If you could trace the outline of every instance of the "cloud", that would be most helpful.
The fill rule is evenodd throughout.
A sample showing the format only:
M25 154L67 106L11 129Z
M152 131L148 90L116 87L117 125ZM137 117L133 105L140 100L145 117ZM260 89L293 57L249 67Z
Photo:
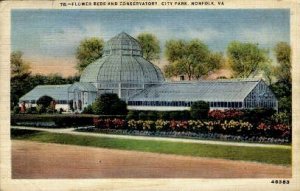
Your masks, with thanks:
M79 45L80 41L86 38L91 37L106 37L104 36L103 35L105 30L101 26L97 25L85 25L83 26L62 28L50 31L49 32L48 34L44 34L44 35L40 37L39 46L39 52L43 55L47 55L58 56L62 57L67 56L74 55L77 46Z
M157 35L158 39L163 42L169 39L177 38L178 39L192 39L197 38L206 42L210 41L214 41L220 37L222 33L216 29L210 28L197 29L193 28L180 28L179 30L175 28L168 28L165 26L161 26L147 25L143 27L134 28L132 33L135 36L142 32L148 32Z

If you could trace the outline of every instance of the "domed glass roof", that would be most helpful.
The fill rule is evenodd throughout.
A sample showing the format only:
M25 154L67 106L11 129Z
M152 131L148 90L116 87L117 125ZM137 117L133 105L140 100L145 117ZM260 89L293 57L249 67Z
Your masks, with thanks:
M111 54L130 55L138 56L142 56L142 50L137 40L127 34L123 32L118 35L114 37L107 42L106 43L104 47L104 56L110 55Z
M164 81L163 75L160 69L156 66L142 57L142 51L140 46L138 42L132 37L125 33L121 33L114 37L107 42L104 47L104 52L103 57L90 64L83 72L80 79L80 82L94 82L99 83L103 82L114 83L114 82L121 83L159 83Z

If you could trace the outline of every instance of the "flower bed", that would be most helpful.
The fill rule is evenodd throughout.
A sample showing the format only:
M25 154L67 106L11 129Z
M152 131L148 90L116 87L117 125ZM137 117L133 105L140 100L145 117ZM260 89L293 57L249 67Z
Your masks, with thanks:
M216 133L200 133L188 132L166 131L155 131L157 132L144 130L142 131L138 130L120 129L102 129L89 127L87 128L82 128L76 129L76 131L87 132L92 132L108 134L124 135L143 136L161 137L180 138L196 139L203 140L214 140L240 142L248 142L263 143L282 144L286 144L290 143L290 140L286 138L274 138L258 136L243 136L227 135Z
M230 109L228 110L223 110L225 111L219 110L213 110L208 113L208 117L214 119L220 120L229 119L238 119L244 115L244 112L240 110Z
M262 123L256 126L246 121L238 120L223 120L225 121L218 120L212 121L190 120L158 120L154 121L150 120L135 120L113 119L99 119L94 118L94 123L96 131L103 130L124 130L125 134L132 132L140 132L137 134L142 134L145 132L155 135L159 135L163 132L171 132L172 136L179 133L181 135L190 137L191 136L197 136L201 134L202 136L208 134L210 135L215 134L219 136L226 136L241 137L239 139L243 140L252 138L256 141L259 139L280 139L287 140L284 142L290 142L291 138L291 129L288 125L282 124L277 124L273 125Z

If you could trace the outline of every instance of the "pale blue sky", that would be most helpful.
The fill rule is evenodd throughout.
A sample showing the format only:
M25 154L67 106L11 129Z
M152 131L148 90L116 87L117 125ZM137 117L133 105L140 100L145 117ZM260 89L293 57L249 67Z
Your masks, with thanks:
M150 32L155 34L163 45L166 40L173 38L187 39L198 38L206 43L212 50L226 52L226 48L229 42L235 40L257 43L263 48L272 49L277 42L281 41L290 42L290 25L289 10L285 9L271 9L243 10L240 9L236 10L12 10L12 50L19 50L23 52L25 56L36 57L59 57L74 58L74 52L80 41L86 37L102 37L105 41L123 31L134 37L141 32Z

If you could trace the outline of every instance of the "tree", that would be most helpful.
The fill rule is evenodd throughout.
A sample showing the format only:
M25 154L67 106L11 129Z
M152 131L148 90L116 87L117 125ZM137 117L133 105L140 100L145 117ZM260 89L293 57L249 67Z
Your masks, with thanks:
M247 78L251 76L254 76L258 74L258 72L263 70L264 66L269 59L267 58L266 51L258 47L258 44L248 43L242 43L237 41L233 41L228 45L227 50L227 54L229 61L229 63L233 72L234 77L238 77Z
M274 79L274 74L275 68L272 64L271 60L269 60L263 67L262 65L263 75L264 79L268 85L271 85L273 83Z
M41 105L45 108L49 107L51 103L53 100L53 98L49 96L46 95L41 97L37 100L36 104L37 102L37 105Z
M207 61L202 64L198 64L195 69L195 74L194 74L196 79L200 79L201 76L209 75L208 74L213 72L221 67L224 63L223 55L220 53L210 53L208 56Z
M11 53L11 59L10 57L11 67L11 108L13 109L14 106L18 104L19 100L19 98L31 90L38 85L52 85L67 84L71 84L75 82L75 81L79 81L80 76L74 75L76 76L72 76L65 78L63 77L58 74L52 74L47 76L38 74L32 75L30 71L30 63L27 62L23 60L22 56L23 56L22 52L18 51L16 51Z
M159 57L160 50L159 41L156 36L150 33L142 33L138 35L137 39L139 42L142 48L143 57L147 60L151 61L152 60L158 59Z
M48 85L52 84L55 85L64 84L65 82L65 80L61 75L57 74L51 74L47 76L45 84L50 84Z
M12 109L16 104L17 106L19 99L19 97L23 95L30 90L30 79L29 81L30 75L30 64L26 62L22 59L23 53L19 51L14 51L16 52L12 52L10 57L11 73L11 105Z
M79 46L76 51L76 57L78 61L76 67L80 73L81 72L89 65L89 64L98 59L102 57L103 53L104 40L94 37L91 38L88 38L81 41Z
M289 44L285 42L280 42L278 43L277 43L274 49L277 61L279 65L280 66L275 67L275 74L278 81L286 81L290 83L291 83L291 49Z
M10 57L11 69L11 76L12 78L20 76L26 76L30 75L30 67L29 63L25 62L22 58L23 54L21 51L14 51L16 52L12 52Z
M36 104L37 103L36 109L39 114L47 112L47 109L50 113L50 109L52 113L55 109L55 106L52 105L53 101L54 101L52 97L46 95L41 97L37 100Z
M271 88L278 100L278 107L279 111L283 112L287 112L287 115L291 117L292 109L292 88L291 67L291 49L289 44L285 42L280 42L278 43L277 43L274 49L278 65L275 68L274 74L277 79L277 82L271 85Z
M208 103L204 101L196 101L198 102L194 102L191 106L190 113L192 118L197 119L206 119L208 117L208 113L210 108Z
M118 94L106 93L98 97L92 105L92 107L93 113L101 115L126 115L128 111L127 110L127 106L125 102L119 99Z
M164 70L167 76L168 77L182 75L187 75L189 80L193 78L199 79L201 76L206 75L211 72L220 67L222 59L222 55L218 53L212 53L204 43L197 39L189 41L179 40L171 40L166 42L166 56L170 64L165 66Z
M270 87L273 92L277 98L278 100L278 110L281 112L287 112L288 115L291 115L292 109L292 84L287 81L277 81L277 82L271 85Z

